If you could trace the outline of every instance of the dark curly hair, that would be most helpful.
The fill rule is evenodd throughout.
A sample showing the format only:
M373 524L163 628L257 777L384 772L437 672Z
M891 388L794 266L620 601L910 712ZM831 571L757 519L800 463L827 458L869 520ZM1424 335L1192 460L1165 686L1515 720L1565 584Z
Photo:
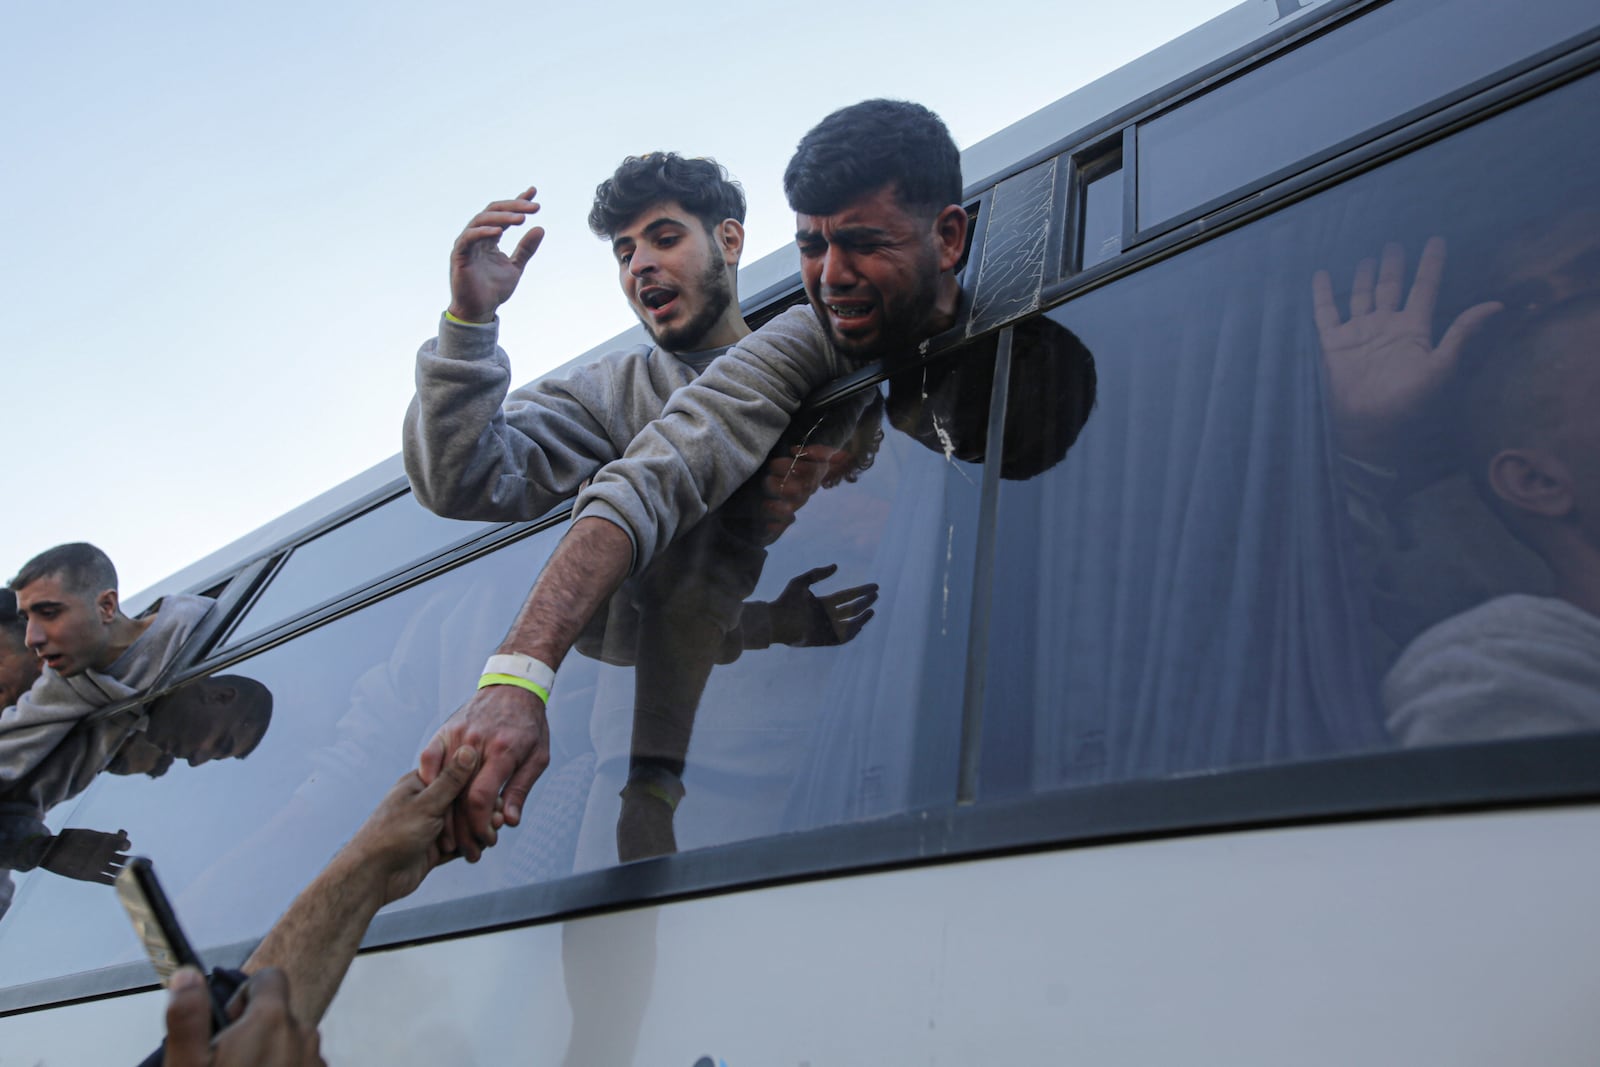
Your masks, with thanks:
M729 177L725 168L709 157L686 158L670 152L653 152L642 156L630 156L622 162L612 176L599 184L588 222L591 229L600 238L609 239L652 204L668 200L676 201L700 220L708 232L725 219L734 219L742 224L746 214L746 202L741 185Z
M802 138L784 174L784 188L791 209L810 215L832 215L857 198L893 182L902 207L930 216L949 204L960 204L963 191L959 151L941 119L924 106L906 101L873 99L843 108L826 117Z

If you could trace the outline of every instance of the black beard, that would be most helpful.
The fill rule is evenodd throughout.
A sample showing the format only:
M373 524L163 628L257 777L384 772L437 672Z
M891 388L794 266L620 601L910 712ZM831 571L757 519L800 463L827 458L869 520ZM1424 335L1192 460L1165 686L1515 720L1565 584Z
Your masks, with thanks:
M645 321L646 328L658 346L667 351L676 353L701 351L706 347L703 342L707 333L713 328L732 302L732 288L724 266L714 255L698 280L698 293L703 299L702 307L689 321L681 325L657 328Z

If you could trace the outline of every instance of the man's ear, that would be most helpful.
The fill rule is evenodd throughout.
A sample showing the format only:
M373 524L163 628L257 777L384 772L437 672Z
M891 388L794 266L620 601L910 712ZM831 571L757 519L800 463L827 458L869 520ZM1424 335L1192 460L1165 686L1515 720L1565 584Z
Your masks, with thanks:
M722 249L725 263L730 266L737 266L742 254L744 235L744 227L739 221L729 218L724 220L713 230Z
M1509 505L1527 514L1552 519L1562 518L1571 512L1574 505L1569 474L1564 464L1552 454L1542 449L1513 449L1500 452L1488 462L1488 482L1495 494Z
M95 599L96 612L102 624L109 624L115 620L119 613L119 600L117 591L113 589L101 592Z
M964 208L956 203L943 207L933 222L933 231L939 252L939 264L941 272L953 270L965 252L969 219Z

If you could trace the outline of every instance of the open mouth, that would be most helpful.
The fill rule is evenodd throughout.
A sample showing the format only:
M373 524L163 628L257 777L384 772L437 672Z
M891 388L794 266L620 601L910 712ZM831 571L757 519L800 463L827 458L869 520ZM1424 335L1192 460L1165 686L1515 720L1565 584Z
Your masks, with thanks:
M639 301L649 310L659 312L675 301L678 295L675 290L659 287L649 287L639 291Z

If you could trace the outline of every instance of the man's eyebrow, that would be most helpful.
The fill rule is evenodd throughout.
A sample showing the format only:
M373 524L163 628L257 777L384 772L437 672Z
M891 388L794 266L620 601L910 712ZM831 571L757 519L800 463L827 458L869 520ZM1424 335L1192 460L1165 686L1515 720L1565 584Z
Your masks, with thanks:
M62 606L64 602L45 600L40 600L25 606L19 603L17 610L18 615L26 615L31 610L36 610L48 608L58 608Z
M687 229L690 225L682 220L669 216L661 216L644 227L642 234L650 237L664 228L675 227Z
M662 216L653 220L640 231L640 236L651 237L663 229L673 227L688 229L689 223L671 216ZM621 235L614 238L612 242L613 251L626 244L632 246L635 242L631 235Z
M825 239L835 243L853 243L879 241L891 239L893 235L890 230L884 228L862 225L839 227L825 238L820 229L801 229L796 231L795 241L817 240Z

